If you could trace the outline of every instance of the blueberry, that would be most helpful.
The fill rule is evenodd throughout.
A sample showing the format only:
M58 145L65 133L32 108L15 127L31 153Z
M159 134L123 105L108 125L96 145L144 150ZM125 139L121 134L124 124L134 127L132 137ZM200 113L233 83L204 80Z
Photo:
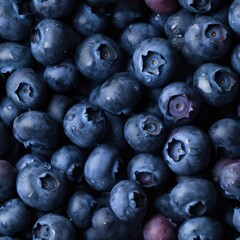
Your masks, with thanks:
M192 23L188 28L184 36L185 44L187 49L198 59L207 62L216 60L222 57L226 54L230 47L231 43L231 36L229 28L222 23L221 21L216 18L209 16L199 16L194 19Z
M23 40L29 36L32 26L32 20L30 12L28 10L28 4L25 0L25 2L13 0L1 0L0 3L0 34L1 38L11 41L19 41Z
M135 182L131 180L122 180L113 187L111 191L110 198L110 204L111 208L119 220L125 222L129 222L136 223L142 221L146 213L147 205L147 197L140 185Z
M89 36L96 33L103 33L107 31L109 26L109 21L110 13L109 13L107 8L100 6L99 7L88 5L84 3L79 3L76 7L75 11L73 13L72 22L75 29L81 34L85 36Z
M127 223L123 222L118 219L110 208L106 207L105 208L101 208L94 212L93 216L92 217L92 225L93 227L100 236L102 236L102 239L111 240L111 239L118 240L127 239L129 234L129 226Z
M0 228L0 233L4 234L5 235L13 235L20 232L25 230L30 225L31 217L30 211L27 207L23 202L23 201L18 198L13 198L3 202L0 206L0 223L1 221Z
M218 198L218 193L213 183L209 180L201 178L192 177L180 182L171 190L170 195L170 204L176 214L186 219L193 217L202 216L212 210L213 210L216 205Z
M5 126L10 127L12 126L14 119L20 115L22 111L23 110L16 106L16 105L9 97L3 97L0 103L0 117Z
M137 47L134 52L133 56L133 60L134 72L138 80L143 84L148 87L152 87L154 88L163 86L169 83L171 78L172 78L177 69L178 61L178 57L176 52L172 45L166 39L160 38L150 38L141 42Z
M211 12L215 10L216 10L217 7L220 6L221 2L221 0L186 0L179 0L180 5L187 10L194 13L198 13L202 14Z
M167 85L162 91L159 96L158 104L161 112L167 122L171 123L174 125L180 125L187 124L193 121L194 117L195 119L201 110L202 100L200 96L196 90L189 84L182 82L174 82Z
M217 161L212 169L213 179L220 187L222 191L222 192L226 198L235 199L239 200L240 198L240 189L238 184L239 178L240 164L240 160L238 159L222 159Z
M240 155L240 148L239 144L238 137L240 133L240 129L239 120L237 120L230 118L221 118L223 119L219 119L212 124L209 129L208 134L212 144L215 150L215 152L218 158L238 158Z
M92 188L101 191L111 191L112 187L119 181L119 175L121 171L120 169L122 160L121 161L120 155L117 149L109 144L101 144L95 147L88 157L85 164L84 169L84 175L85 179Z
M175 173L181 175L194 175L204 170L208 167L210 160L210 142L207 134L200 129L195 126L191 125L185 125L180 127L174 128L171 132L164 146L163 151L163 157L169 168Z
M96 82L101 83L106 80L120 69L122 58L122 53L120 48L114 40L103 34L94 34L84 39L77 49L75 55L75 59L76 65L79 71L86 77Z
M36 11L41 14L48 18L61 18L66 16L70 14L75 4L75 0L62 0L55 2L54 2L50 0L33 0L33 4Z
M7 94L16 105L18 107L21 109L36 109L40 107L40 106L44 104L47 96L47 87L43 80L41 76L31 68L20 68L15 71L11 74L7 80L6 85L6 90Z
M134 106L138 103L141 98L142 94L142 87L141 85L134 76L127 72L118 72L102 84L97 93L96 99L97 103L103 110L116 115L125 114L125 115L130 114L133 110Z
M4 74L7 73L11 73L16 70L23 67L31 67L33 64L33 57L32 57L30 48L24 45L20 44L16 42L4 42L0 44L0 72Z
M71 222L65 217L58 214L52 213L48 213L39 218L35 223L32 229L32 240L44 239L59 240L59 239L66 240L70 240L68 239L75 240L76 238L76 231L73 226Z
M236 97L239 91L239 82L237 74L229 68L225 66L221 66L217 64L213 63L207 63L200 66L195 72L193 78L193 84L200 94L205 101L209 104L217 107L224 106L228 104L233 101Z
M178 234L178 239L181 240L205 239L218 240L223 239L223 229L219 221L214 218L206 216L201 216L203 217L196 217L188 219L179 227Z
M5 160L0 160L0 190L1 188L0 195L0 202L4 202L3 201L8 199L14 197L16 190L16 180L17 172L14 166L9 162Z
M51 89L58 93L63 93L68 92L72 90L76 87L77 83L79 80L79 73L74 63L71 59L64 59L64 60L55 65L46 67L43 74L43 78Z
M143 229L143 232L144 240L155 240L159 239L168 240L176 240L177 238L177 225L169 219L164 216L160 214L154 214L151 218L147 220Z
M80 147L85 148L89 148L95 146L102 141L106 135L107 129L107 120L106 116L102 110L87 102L85 103L79 103L74 105L69 109L64 117L63 121L63 125L64 131L67 137L75 144Z
M167 129L162 119L158 115L145 112L143 113L136 114L128 118L125 124L124 129L124 135L129 145L135 150L141 152L155 152L159 150L163 145L167 135Z
M164 162L159 156L148 153L140 153L136 155L129 161L127 168L127 171L129 179L135 181L140 184L143 188L149 189L153 189L159 187L159 188L163 188L168 182L170 178L170 172L167 166Z
M48 163L41 163L39 164L31 164L22 169L18 174L17 178L16 183L17 192L22 201L29 206L37 209L43 211L51 211L55 209L60 206L63 202L65 198L67 191L67 186L66 181L63 174L57 169L53 167Z
M122 32L120 39L120 46L122 47L126 54L132 56L135 50L140 43L147 38L160 37L160 33L158 29L154 26L151 24L143 22L133 23L126 27Z
M83 173L83 168L85 160L84 157L83 153L77 146L73 145L65 145L61 147L61 148L54 152L52 156L50 161L51 165L57 168L65 174L67 179L68 180L72 183L76 184L81 182L82 181Z
M76 191L78 192L73 193L70 198L67 205L67 214L69 218L77 228L82 229L89 227L90 227L91 223L91 219L92 217L93 211L96 205L96 201L93 196L85 192L81 191Z
M231 65L234 70L239 74L240 74L240 44L236 44L233 50L232 49L231 58Z
M238 35L240 35L240 20L239 13L238 9L239 11L240 1L238 0L233 0L228 10L228 20L229 24L234 32Z
M37 111L28 111L24 112L16 118L13 123L13 133L16 139L26 147L24 148L30 148L33 152L43 154L49 154L52 150L57 144L59 139L58 140L59 132L59 127L53 119L48 116L45 112Z
M176 0L145 0L146 5L154 12L157 13L170 15L171 14L175 11L177 10L178 6L178 1Z

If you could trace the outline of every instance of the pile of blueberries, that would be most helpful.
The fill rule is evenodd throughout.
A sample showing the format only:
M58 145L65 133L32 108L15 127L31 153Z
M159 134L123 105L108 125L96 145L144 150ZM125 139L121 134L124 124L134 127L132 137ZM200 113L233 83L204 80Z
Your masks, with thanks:
M240 0L74 0L0 0L0 206L0 239L9 240L160 240L240 240L240 235L240 14Z

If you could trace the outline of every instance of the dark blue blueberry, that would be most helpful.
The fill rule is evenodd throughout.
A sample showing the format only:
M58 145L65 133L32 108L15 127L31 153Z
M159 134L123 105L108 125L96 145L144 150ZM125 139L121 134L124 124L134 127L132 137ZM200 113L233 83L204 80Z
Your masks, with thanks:
M236 228L237 231L240 232L240 211L239 207L235 207L234 210L232 218L232 220L234 228Z
M148 153L140 153L136 155L129 161L127 168L127 171L129 179L132 180L136 181L138 183L144 188L148 189L152 189L158 187L162 188L169 182L170 176L170 172L167 166L163 160L159 156Z
M141 186L135 182L131 180L122 180L113 187L111 191L110 198L110 204L111 208L119 220L124 222L128 222L137 223L143 220L144 217L146 213L147 207L147 197Z
M48 103L47 110L46 110L48 115L58 122L62 125L64 117L67 111L73 104L73 100L71 97L64 95L57 94L53 94L51 98Z
M119 1L116 1L116 5L114 7L112 11L112 18L111 20L112 24L115 29L123 29L127 27L131 23L144 21L146 17L146 8L143 2L144 1L132 0L123 0Z
M143 22L133 23L127 26L122 32L120 38L120 46L122 47L126 54L131 55L129 56L133 55L134 52L138 45L144 40L148 38L159 37L160 37L160 33L158 29L154 26L151 24Z
M92 226L101 237L106 240L113 240L111 239L117 240L128 239L130 229L128 224L119 220L115 215L111 209L107 207L103 207L105 208L101 208L94 212L93 216L92 217Z
M38 23L33 29L30 37L31 45L31 51L34 58L40 63L45 66L49 65L53 65L63 60L66 56L70 47L70 41L69 37L67 37L69 33L65 25L61 22L57 20L53 19L44 19Z
M65 174L67 179L71 182L74 183L80 183L82 180L83 175L84 157L83 153L77 146L73 145L65 145L61 147L61 148L54 152L52 156L50 161L51 165L57 168Z
M179 0L179 4L184 8L189 11L195 13L200 13L200 14L212 12L212 11L216 10L217 7L220 6L222 1L220 0Z
M46 67L43 74L43 78L51 89L58 93L63 93L68 92L72 90L76 87L77 83L79 80L79 72L77 68L73 62L69 59L64 59L64 60L55 65Z
M192 14L188 11L184 9L180 9L180 10L170 15L166 21L164 29L165 31L165 33L168 39L175 48L179 51L183 51L182 49L184 46L184 36L187 29L191 24L194 18L193 14Z
M235 99L239 92L239 80L237 74L230 69L230 68L213 63L207 63L200 66L195 72L193 78L193 85L197 90L204 100L209 104L217 107L224 106L228 104Z
M168 240L177 240L177 225L169 219L164 216L165 215L157 214L153 214L147 221L144 226L143 231L144 240L155 240L159 239Z
M240 1L238 0L233 0L228 10L228 20L229 24L234 32L238 35L240 36L240 17L239 13Z
M205 216L201 216L203 217L195 217L188 219L179 227L178 234L178 240L198 240L204 239L215 240L219 240L223 239L223 229L220 223L217 219L211 217Z
M41 240L45 239L58 240L75 240L76 238L76 231L74 228L73 224L65 217L61 215L53 213L49 213L42 216L38 219L37 220L33 226L32 231L32 240Z
M13 235L22 231L26 230L27 228L30 224L31 219L31 215L30 211L27 207L23 202L23 201L18 198L13 198L3 202L0 206L0 233L4 234L5 235Z
M77 228L82 229L84 229L91 226L91 222L93 211L95 207L96 203L96 201L93 196L85 192L81 191L78 191L74 193L73 194L70 198L67 205L67 214L69 218Z
M10 148L11 138L9 129L7 129L7 128L1 120L0 121L0 134L1 138L0 143L0 155L2 155L6 153L9 149Z
M42 156L38 154L30 153L28 154L27 154L23 156L16 162L15 166L18 172L22 171L21 170L29 165L34 164L38 165L43 163L46 162L46 159Z
M13 133L15 137L19 142L23 144L25 148L30 148L33 152L43 154L48 154L49 150L51 152L52 150L57 144L59 140L58 138L59 134L59 127L54 120L50 117L44 112L38 111L28 111L23 113L14 120L13 125Z
M9 162L5 160L0 160L0 199L0 203L10 198L14 197L16 190L16 180L17 172L13 165Z
M32 26L32 21L30 12L28 12L28 4L26 1L8 0L1 0L0 3L0 34L1 38L11 41L18 41L23 40L29 36Z
M121 65L122 59L122 55L121 50L117 43L106 35L102 34L94 34L84 39L77 49L76 48L75 59L76 65L79 71L86 77L96 82L101 83L106 80L115 73L119 71Z
M222 159L217 161L212 169L213 179L220 187L224 196L227 198L240 200L240 188L239 184L240 178L239 172L240 174L240 160L238 159L233 159L235 160L229 159Z
M5 73L10 73L20 68L25 67L31 67L33 64L33 57L32 57L30 48L21 44L13 42L4 42L0 44L0 72L4 74Z
M105 33L109 26L109 20L110 14L107 8L103 7L97 7L89 5L83 3L79 3L76 7L76 9L73 13L72 22L75 29L77 31L81 34L85 36L89 36L96 33Z
M48 18L61 18L66 16L70 14L75 4L75 0L60 0L56 1L46 0L33 0L33 5L36 11L41 14Z
M125 114L129 114L133 111L133 107L138 103L141 98L142 94L142 87L141 85L134 76L127 72L119 72L114 75L102 84L98 91L96 99L97 103L103 110L116 115Z
M150 12L149 15L149 22L153 25L163 33L164 32L166 20L168 19L169 15L167 14L160 14L152 12Z
M95 147L88 157L85 164L84 169L84 175L85 179L92 188L98 191L110 191L112 188L119 180L120 169L122 160L121 159L118 150L114 147L108 144L101 144Z
M85 148L89 148L95 146L102 141L106 135L107 131L107 120L106 116L102 110L87 102L83 103L79 103L72 106L67 112L65 116L63 121L63 125L64 131L67 137L75 144L80 147Z
M124 135L129 145L135 150L139 152L155 152L159 150L163 145L165 141L167 134L167 129L162 119L158 115L145 112L143 113L135 114L128 118L125 124L124 129Z
M200 111L201 110L202 100L200 96L196 90L189 84L182 82L174 82L167 85L162 91L159 96L158 104L161 112L165 120L175 125L179 125L191 123L194 118L196 118Z
M213 210L216 205L218 198L218 193L213 183L209 180L200 178L193 177L184 180L180 182L171 190L170 195L170 204L176 214L186 219L193 217L201 216Z
M208 16L200 16L195 18L191 25L188 28L184 36L185 43L186 47L191 54L197 59L207 62L216 60L224 56L228 51L231 44L231 36L229 28L222 23L221 21L216 18ZM191 59L189 59L189 60L191 64Z
M67 191L67 186L66 181L63 174L57 169L53 167L48 163L44 163L37 164L30 164L24 168L19 172L17 177L16 184L17 192L22 201L27 205L42 211L51 211L55 209L60 206L63 202L65 198Z
M152 87L157 88L167 84L175 74L178 64L178 57L176 52L172 45L166 39L160 38L150 38L143 41L139 44L134 52L133 57L134 72L138 80L143 84L148 87Z
M233 50L232 49L231 58L231 65L234 70L239 74L240 74L240 44L236 44Z
M1 100L0 105L0 117L5 126L10 127L12 126L14 119L18 116L19 116L22 111L19 107L17 107L15 103L9 97L5 97Z
M210 142L207 134L200 129L193 125L185 125L180 127L173 129L164 145L163 152L163 157L169 168L175 173L181 175L195 175L208 167L210 159Z
M224 119L219 119L212 124L209 129L208 133L212 144L215 150L215 152L218 158L232 158L232 159L240 157L240 149L239 140L240 128L240 124L239 120L237 120L229 118L222 118Z
M18 107L21 109L36 109L40 107L40 106L44 104L47 96L47 86L44 82L41 76L31 68L20 68L15 71L11 74L7 80L6 85L6 90L7 94L16 105Z

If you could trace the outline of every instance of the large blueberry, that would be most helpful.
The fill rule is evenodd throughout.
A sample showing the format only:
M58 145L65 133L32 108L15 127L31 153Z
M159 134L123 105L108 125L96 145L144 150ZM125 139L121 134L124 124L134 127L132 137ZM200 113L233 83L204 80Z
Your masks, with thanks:
M239 13L240 1L238 0L233 0L231 4L228 11L228 21L233 31L238 35L240 35L240 18Z
M85 39L79 46L76 51L75 55L75 59L76 65L79 71L86 77L92 80L100 83L106 80L115 73L119 71L121 64L122 59L122 55L121 50L117 43L106 35L102 34L93 34Z
M163 152L163 157L165 161L171 170L175 173L181 175L193 175L198 173L207 168L210 160L210 142L207 134L200 129L195 126L191 125L186 125L173 129L164 145Z
M106 116L102 110L87 102L85 103L79 103L72 106L67 112L64 118L63 123L64 132L69 139L79 147L88 148L95 146L102 141L106 135L107 129L107 121Z
M176 51L170 43L170 42L165 39L161 38L150 38L143 41L139 44L134 52L133 57L134 72L139 81L143 84L148 87L160 87L169 83L175 72L177 68L178 64L178 57Z

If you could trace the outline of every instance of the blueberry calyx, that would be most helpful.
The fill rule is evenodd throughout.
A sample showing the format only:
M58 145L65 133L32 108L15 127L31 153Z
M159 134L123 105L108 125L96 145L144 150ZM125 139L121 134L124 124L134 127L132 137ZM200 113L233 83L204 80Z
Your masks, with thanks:
M160 134L161 130L161 128L156 120L155 120L151 118L147 118L146 120L142 122L141 127L142 131L143 131L151 135L155 135L155 136Z
M93 122L95 124L99 122L100 120L99 116L101 115L99 110L97 109L91 108L93 107L88 107L87 109L86 107L85 114L86 120L89 122Z
M37 223L36 227L33 230L34 239L40 239L47 240L49 236L49 226L47 224L43 224Z
M202 11L209 11L211 8L211 0L193 0L191 4L189 5L197 11L199 12Z
M59 188L60 184L60 182L51 175L48 173L45 174L45 175L39 178L41 186L42 189L53 192L57 190Z
M26 103L28 101L29 97L31 98L33 97L33 93L34 93L33 89L30 84L22 82L18 85L17 91L16 89L15 93L17 94L18 98L22 103Z
M101 44L97 50L98 54L100 57L100 59L105 60L113 60L117 58L117 54L115 50L111 47L105 44Z
M25 16L30 14L30 13L27 2L24 0L18 0L16 4L17 11L20 16Z
M34 28L32 31L31 36L30 34L30 39L31 43L36 44L38 44L40 42L41 38L41 33L39 29L38 28Z
M144 72L146 72L153 75L158 76L160 75L160 69L166 62L165 60L159 53L151 51L148 51L147 54L142 56L143 65L142 70Z
M179 120L183 118L188 118L191 111L193 111L192 105L191 102L185 94L181 94L183 95L177 95L172 97L169 102L168 107L168 111L170 116L172 116L174 120Z
M78 164L72 164L69 168L67 172L67 174L70 180L71 180L75 182L80 183L82 181L83 173L82 175L83 171L82 167Z
M132 206L133 207L139 209L137 208L144 209L146 205L146 198L144 194L136 192L132 192L130 196L130 200L131 200L130 202Z
M220 44L226 40L227 38L228 33L227 32L220 24L211 24L207 25L207 27L205 31L205 36L208 38L213 40L216 44Z
M147 172L137 172L135 173L136 181L140 183L141 186L146 187L151 187L156 186L155 175L153 173Z
M217 84L221 89L221 90L229 92L229 90L230 92L233 86L233 80L229 74L226 71L222 70L218 70L215 74L215 80Z
M186 154L185 146L183 142L179 140L177 140L173 138L171 142L168 143L168 147L167 152L168 150L168 155L175 161L180 161Z
M190 215L195 216L201 216L205 213L207 208L202 201L195 201L197 202L192 202L188 207L187 211Z

